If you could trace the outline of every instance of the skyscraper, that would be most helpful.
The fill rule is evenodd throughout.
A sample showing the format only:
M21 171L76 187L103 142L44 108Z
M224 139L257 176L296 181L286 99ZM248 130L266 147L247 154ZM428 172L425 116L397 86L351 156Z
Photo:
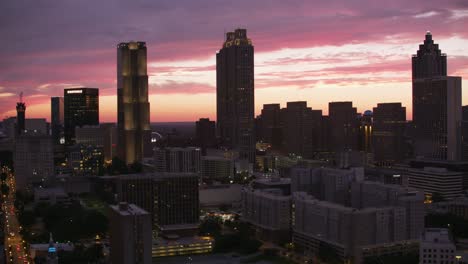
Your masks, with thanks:
M64 119L65 125L64 129L65 141L66 144L73 144L75 140L75 127L81 127L87 125L99 125L99 90L96 88L72 88L64 90Z
M152 152L150 145L151 138L150 117L150 104L148 100L148 86L147 63L147 50L145 42L130 42L117 44L117 91L118 99L117 103L118 109L118 156L128 164L141 160L146 156L150 156Z
M21 134L25 129L25 116L26 106L22 99L23 99L23 94L21 91L20 98L20 102L17 102L16 108L17 112L17 134Z
M416 55L413 55L412 60L412 75L413 79L430 78L432 77L447 76L447 56L440 51L438 44L434 43L431 32L428 31L425 36L424 43L420 45Z
M196 121L196 137L198 145L202 148L202 152L206 155L206 149L212 147L216 146L216 126L215 121L210 121L210 119L208 118L200 118L199 121Z
M347 150L356 150L358 146L358 128L357 109L353 107L352 102L329 102L329 113L331 136L330 141L332 146L332 150L337 152L341 152Z
M396 162L404 160L405 156L404 135L404 131L406 123L406 108L402 107L401 103L380 103L373 110L373 131L372 136L374 155L374 160L381 165L390 165Z
M313 152L318 150L318 146L319 140L317 136L321 122L322 112L319 110L313 110L309 107L307 107L307 101L298 101L296 102L287 102L287 107L281 110L281 120L283 131L282 133L283 137L284 150L288 153L308 158L312 158Z
M257 138L263 141L271 144L274 148L278 148L281 146L282 140L281 112L280 104L264 104L262 109L260 118L261 122L261 126L259 130L259 135L257 135Z
M412 62L413 80L412 84L413 100L413 122L415 129L415 145L414 147L416 156L421 157L440 160L460 160L461 154L461 77L455 77L447 76L447 58L445 54L442 54L437 44L434 44L431 33L427 32L424 44L420 45L416 55L413 55Z
M233 32L228 32L223 46L216 55L217 73L217 126L222 145L239 151L239 155L240 159L249 160L252 164L255 159L254 111L254 48L251 41L247 36L246 29L237 29Z
M51 100L51 121L52 139L53 137L54 144L61 144L60 140L62 136L63 132L64 122L64 98L62 97L52 97Z

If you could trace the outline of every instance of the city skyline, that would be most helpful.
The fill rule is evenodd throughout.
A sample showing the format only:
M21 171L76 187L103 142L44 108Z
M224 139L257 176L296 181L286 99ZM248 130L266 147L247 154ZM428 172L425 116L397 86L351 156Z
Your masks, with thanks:
M44 3L24 8L21 3L0 3L0 9L4 11L0 33L11 41L1 43L4 48L0 53L4 59L0 64L0 115L15 116L15 105L22 90L27 107L26 117L46 117L50 122L50 97L63 95L63 88L78 87L96 87L100 89L101 121L106 122L117 122L115 45L121 41L134 40L146 41L148 49L149 100L151 104L151 122L195 121L201 116L216 120L216 53L222 46L221 36L225 31L240 27L247 29L255 47L255 115L259 115L263 104L280 103L284 107L288 101L306 100L313 109L320 109L328 115L328 101L352 101L359 112L374 108L378 103L399 102L407 109L407 118L411 120L411 57L423 41L426 30L432 31L434 38L448 58L448 75L462 76L465 86L468 78L468 58L465 46L468 36L463 27L468 22L468 5L460 1L448 1L442 8L437 1L424 2L416 1L409 3L401 1L386 5L362 2L359 6L346 3L296 3L285 6L277 2L240 3L215 6L202 2L193 7L190 3L151 3L121 4L112 7L107 17L100 14L111 2L104 1L91 12L77 12L88 7L84 4L67 2L50 5ZM37 18L35 13L39 9L49 20ZM463 105L468 103L468 92L462 92ZM243 13L235 12L244 8L248 3L251 8ZM35 37L25 38L19 32ZM31 29L36 35L28 34ZM190 12L194 7L198 12ZM189 23L191 31L186 30ZM178 20L183 15L184 21Z

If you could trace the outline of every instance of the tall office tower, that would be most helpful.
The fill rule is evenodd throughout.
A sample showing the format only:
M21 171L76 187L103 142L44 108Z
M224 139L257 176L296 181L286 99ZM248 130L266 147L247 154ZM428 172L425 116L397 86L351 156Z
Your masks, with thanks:
M358 144L358 130L357 109L353 107L352 102L329 102L329 115L331 136L330 141L331 146L333 151L340 152L350 150L357 150Z
M138 161L140 162L145 157L152 156L151 141L150 114L150 104L148 100L148 86L147 63L147 50L145 42L130 42L126 43L120 43L117 47L117 78L118 110L118 156L128 164Z
M412 64L413 80L412 84L413 100L413 121L415 129L415 156L440 160L459 160L461 156L461 77L453 77L447 76L447 59L446 55L441 53L438 44L434 44L431 33L427 32L424 44L420 45L416 55L412 56Z
M64 118L65 124L64 129L65 143L68 145L75 143L75 127L81 127L87 125L99 125L99 90L96 88L73 88L64 90Z
M380 103L373 110L373 131L372 136L374 155L374 160L377 164L385 166L394 164L395 163L404 160L406 152L405 149L404 134L406 123L406 108L402 107L401 103Z
M210 121L210 119L208 118L200 118L196 123L196 139L198 144L202 149L203 153L206 154L206 149L209 148L214 147L216 144L216 126L215 121Z
M17 134L21 134L25 129L25 116L26 106L24 102L23 101L23 94L21 91L20 96L20 102L17 102L16 108L17 112Z
M17 137L15 142L14 161L16 185L18 190L23 190L27 188L30 183L42 183L54 174L53 149L53 145L51 137L38 132L30 131L26 131Z
M247 36L246 29L237 29L233 32L228 32L223 46L216 55L217 73L217 122L218 134L223 145L239 151L239 155L240 159L248 160L250 163L254 163L255 159L254 111L254 48L251 41Z
M111 205L109 214L110 222L110 259L112 263L133 264L133 263L150 264L152 263L152 257L151 218L149 213L135 205L122 202L117 205Z
M464 161L468 161L468 105L462 107L462 123L461 127L462 133L461 131L462 139L462 160Z
M413 80L416 79L438 77L443 76L447 76L447 58L446 54L441 53L438 44L435 44L432 38L432 34L428 31L425 36L424 44L419 45L419 49L417 52L417 54L412 56L412 76Z
M55 145L56 144L63 144L63 140L61 143L61 139L63 135L64 123L64 98L62 97L51 97L51 123L52 137Z
M200 166L201 152L200 148L194 147L178 148L180 147L175 147L171 148L156 148L154 152L154 163L156 172L175 172L196 173L200 173Z
M272 147L276 149L281 147L282 141L281 112L280 104L264 104L262 109L260 118L261 120L261 124L259 132L259 135L257 135L257 138L272 145Z
M415 145L414 147L416 156L432 159L441 160L459 160L461 157L461 148L462 144L461 139L461 77L449 77L438 77L413 80L413 121L416 131Z

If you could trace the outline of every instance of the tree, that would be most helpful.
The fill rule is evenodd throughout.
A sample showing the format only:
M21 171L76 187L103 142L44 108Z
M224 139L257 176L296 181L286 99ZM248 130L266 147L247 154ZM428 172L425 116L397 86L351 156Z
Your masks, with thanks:
M129 172L132 173L141 173L143 170L143 165L137 161L133 162L135 163L130 164L129 168Z
M8 195L9 193L9 188L7 184L3 183L1 185L1 193L5 195Z
M6 181L7 177L7 173L2 172L0 176L0 178L2 182Z
M436 192L432 194L432 202L437 203L437 202L441 202L445 201L445 199L440 193Z
M101 235L105 234L108 228L108 219L101 213L97 211L93 210L88 210L85 214L83 219L83 223L86 227L86 234L89 236L94 236L98 234Z
M221 220L219 217L208 217L202 221L200 225L199 232L199 234L203 236L205 235L212 236L216 236L220 235L222 227Z
M0 165L2 166L6 166L12 170L13 170L13 152L11 151L3 150L1 151L0 152Z
M321 260L327 263L334 264L334 263L338 264L339 263L344 263L338 255L335 249L328 245L323 243L320 243L319 247L318 256Z
M108 168L110 176L111 175L128 174L128 169L127 165L124 161L117 157L113 157L111 165L110 164Z

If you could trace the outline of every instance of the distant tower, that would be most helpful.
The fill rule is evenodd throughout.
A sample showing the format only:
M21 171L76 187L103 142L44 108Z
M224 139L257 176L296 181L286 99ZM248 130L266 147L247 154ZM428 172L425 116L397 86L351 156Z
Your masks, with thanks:
M69 89L64 89L64 130L65 142L67 145L71 145L75 143L75 127L91 126L95 126L99 125L99 88L71 88Z
M50 233L49 245L48 249L47 258L47 264L58 264L57 247L56 249L55 244L52 237L52 233Z
M21 134L21 132L25 130L25 114L26 106L24 102L23 101L23 92L21 92L20 95L20 100L21 101L17 102L16 108L17 112L17 134Z

